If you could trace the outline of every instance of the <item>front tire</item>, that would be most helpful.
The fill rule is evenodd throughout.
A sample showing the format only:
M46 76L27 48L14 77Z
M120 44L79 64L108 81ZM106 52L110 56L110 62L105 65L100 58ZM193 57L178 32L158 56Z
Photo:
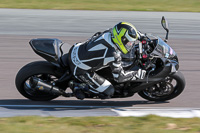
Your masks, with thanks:
M57 79L61 76L55 72L55 69L56 67L50 63L45 61L35 61L37 62L33 62L26 65L22 68L20 70L17 74L16 77L15 82L17 90L25 97L31 100L38 101L49 101L58 97L58 95L49 94L49 93L42 92L31 87L30 83L31 81L31 77L39 77L43 80L45 80L50 83L51 82L55 79Z
M150 101L165 101L170 100L176 97L181 94L185 87L185 79L183 74L179 71L174 74L166 78L164 82L163 81L159 83L152 86L153 87L146 88L146 89L141 91L138 93L141 97ZM163 85L165 86L162 86Z

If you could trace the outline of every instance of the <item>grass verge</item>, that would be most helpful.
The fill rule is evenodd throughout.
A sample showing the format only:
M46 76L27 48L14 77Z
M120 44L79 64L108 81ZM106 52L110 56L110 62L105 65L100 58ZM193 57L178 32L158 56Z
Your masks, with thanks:
M14 8L35 9L49 9L78 10L111 10L130 11L167 11L188 12L200 12L200 0L105 0L54 0L0 0L0 8Z
M179 119L167 118L150 115L145 117L67 117L63 118L49 117L40 117L36 116L22 117L0 118L0 133L36 133L34 132L43 133L56 133L54 132L61 133L102 133L140 133L180 133L182 132L187 133L200 133L200 118L183 119Z

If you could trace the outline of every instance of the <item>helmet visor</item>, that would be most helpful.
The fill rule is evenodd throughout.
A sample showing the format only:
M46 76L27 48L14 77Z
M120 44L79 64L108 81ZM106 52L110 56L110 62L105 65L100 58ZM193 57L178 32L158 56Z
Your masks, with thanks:
M125 46L127 50L128 51L129 51L133 48L135 41L130 41L126 43Z

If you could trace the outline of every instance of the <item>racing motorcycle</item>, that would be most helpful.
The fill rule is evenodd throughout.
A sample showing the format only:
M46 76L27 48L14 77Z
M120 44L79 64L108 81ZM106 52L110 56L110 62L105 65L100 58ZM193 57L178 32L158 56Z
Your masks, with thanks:
M164 41L159 37L157 37L147 34L143 36L142 40L133 46L132 51L125 55L122 54L122 63L125 70L134 70L138 67L145 69L147 74L144 79L140 79L133 81L128 81L123 83L119 83L115 82L111 73L110 67L106 67L95 72L110 81L115 88L114 95L110 98L121 98L130 97L137 93L143 98L150 101L164 101L172 99L178 96L184 90L185 86L185 80L183 74L179 70L179 64L177 55L173 49L167 44L169 29L168 23L163 15L161 22L162 26L166 31L166 37ZM85 98L100 98L99 94L91 91L90 90L87 84L82 83L75 78L70 71L69 66L66 61L68 57L68 54L63 52L64 43L58 39L43 39L33 39L29 42L31 46L35 53L47 60L45 61L38 61L32 62L28 64L21 68L16 76L16 80L15 81L17 90L25 97L31 100L40 101L46 101L54 99L60 96L69 97L74 97L74 88L78 86L80 88L84 89Z

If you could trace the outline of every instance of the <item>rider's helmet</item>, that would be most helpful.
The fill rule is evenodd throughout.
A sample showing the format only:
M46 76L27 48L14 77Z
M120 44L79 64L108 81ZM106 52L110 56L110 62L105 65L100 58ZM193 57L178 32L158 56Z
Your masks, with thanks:
M139 35L138 34L137 30L132 24L125 22L121 22L119 23L113 27L112 32L112 39L115 44L122 53L127 54L131 49L133 45L138 38Z

